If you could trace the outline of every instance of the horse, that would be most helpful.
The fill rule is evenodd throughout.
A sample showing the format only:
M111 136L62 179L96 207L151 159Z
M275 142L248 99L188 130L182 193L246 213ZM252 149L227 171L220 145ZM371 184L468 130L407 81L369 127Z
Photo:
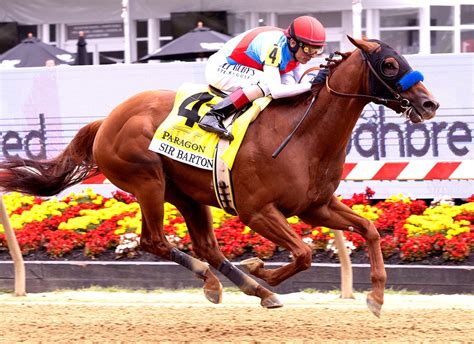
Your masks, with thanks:
M294 260L278 268L268 269L262 260L254 258L242 263L242 270L230 263L221 252L212 227L212 220L209 206L218 207L211 172L173 160L148 149L156 129L172 110L176 92L168 90L146 91L131 97L116 107L106 118L92 122L81 128L63 152L55 158L38 161L20 159L0 162L0 188L41 196L51 196L83 180L92 173L100 171L116 186L135 195L142 212L141 249L175 262L190 270L203 280L204 295L210 302L219 303L222 299L222 285L208 264L219 271L248 295L259 297L261 305L266 308L277 308L283 305L277 296L249 275L260 278L270 286L275 286L312 265L312 250L292 229L286 219L295 215L311 226L324 226L332 229L359 233L367 242L371 271L372 290L367 294L367 306L378 317L383 304L386 275L378 231L371 222L355 213L334 195L341 179L348 141L363 108L371 101L385 105L399 113L403 113L414 123L434 118L439 104L419 77L407 82L403 76L412 70L408 62L385 43L377 40L362 40L348 37L356 48L353 52L339 53L339 59L327 59L330 72L325 84L312 86L311 91L298 96L272 101L249 127L232 167L232 178L235 206L241 221L257 233L291 252ZM168 242L163 232L164 202L172 203L181 213L187 224L195 257L180 251ZM272 158L272 153L298 123L306 108L308 114L286 147L276 158Z

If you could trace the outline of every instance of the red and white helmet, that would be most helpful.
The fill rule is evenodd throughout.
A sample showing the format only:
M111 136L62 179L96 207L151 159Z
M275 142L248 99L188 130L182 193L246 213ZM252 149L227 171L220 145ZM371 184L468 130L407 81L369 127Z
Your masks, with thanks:
M290 38L292 38L299 42L310 45L315 46L320 46L325 45L326 35L325 29L319 21L313 17L309 16L300 16L293 20L293 21L290 25L285 32L285 35Z

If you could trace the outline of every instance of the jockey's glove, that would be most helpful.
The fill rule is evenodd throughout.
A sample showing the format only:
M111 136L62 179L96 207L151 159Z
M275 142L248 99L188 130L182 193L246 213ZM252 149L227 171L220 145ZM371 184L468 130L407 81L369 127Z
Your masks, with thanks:
M324 69L320 69L318 73L310 82L312 84L319 84L324 83L326 79L330 72L328 68L322 68Z

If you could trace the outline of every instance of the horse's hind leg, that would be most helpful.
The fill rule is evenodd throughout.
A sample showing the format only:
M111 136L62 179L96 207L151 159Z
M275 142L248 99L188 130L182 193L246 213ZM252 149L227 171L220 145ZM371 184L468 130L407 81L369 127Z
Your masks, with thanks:
M209 266L205 263L182 252L172 246L167 240L163 230L164 208L164 186L161 178L156 180L143 181L139 192L134 192L140 205L142 213L142 229L140 245L144 250L177 263L192 271L205 282L204 289L207 290L206 296L212 303L219 303L221 300L221 285L217 278L210 270Z
M212 266L219 271L242 290L245 294L261 298L261 305L266 308L277 308L283 305L279 300L275 294L262 286L228 261L222 253L220 249L212 227L212 219L209 207L196 202L180 191L167 184L166 200L175 205L185 219L192 242L194 251L196 255L206 260ZM206 295L213 292L205 289Z

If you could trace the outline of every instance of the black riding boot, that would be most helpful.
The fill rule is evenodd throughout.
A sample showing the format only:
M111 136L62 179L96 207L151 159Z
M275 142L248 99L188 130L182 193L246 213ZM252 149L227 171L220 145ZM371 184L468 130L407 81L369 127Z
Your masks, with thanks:
M203 130L216 133L220 137L232 141L234 138L231 132L226 129L223 124L223 121L238 110L242 108L250 102L242 89L238 89L231 94L224 98L211 109L206 115L202 117L198 124L199 127Z
M223 121L231 115L236 111L236 109L232 101L227 97L213 107L206 115L202 117L198 124L200 128L206 131L216 133L219 137L227 139L230 141L234 139L233 135L223 126Z

